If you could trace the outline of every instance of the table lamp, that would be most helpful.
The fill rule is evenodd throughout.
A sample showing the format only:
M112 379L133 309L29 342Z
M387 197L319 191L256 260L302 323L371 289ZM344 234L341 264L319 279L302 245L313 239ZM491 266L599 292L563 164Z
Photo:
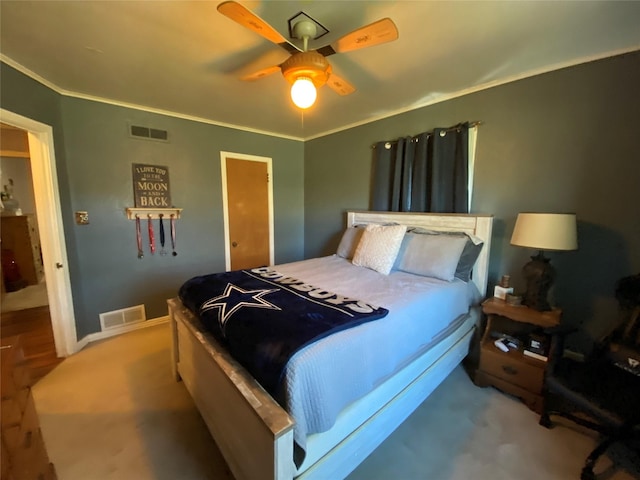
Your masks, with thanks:
M526 291L523 297L522 304L539 311L552 310L548 300L548 293L555 279L555 270L549 259L544 256L543 250L566 251L577 249L577 230L575 214L544 213L520 213L517 218L511 240L511 245L538 249L540 253L531 257L531 261L523 267L523 273L527 283Z

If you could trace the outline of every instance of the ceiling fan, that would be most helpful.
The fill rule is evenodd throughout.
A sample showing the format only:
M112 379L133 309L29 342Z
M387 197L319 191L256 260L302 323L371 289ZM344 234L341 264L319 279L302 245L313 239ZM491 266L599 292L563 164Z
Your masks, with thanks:
M335 74L326 57L336 53L342 53L392 41L398 39L398 32L393 20L385 18L359 28L343 36L334 42L315 50L308 50L309 39L315 39L317 34L317 24L308 17L294 24L291 29L291 36L303 40L302 49L290 42L271 26L245 7L234 1L226 1L218 5L218 11L232 20L285 49L291 56L281 64L267 67L245 76L241 80L254 81L279 71L292 84L291 93L292 100L299 108L306 109L314 104L317 94L316 89L326 84L339 95L349 95L356 90L350 83Z

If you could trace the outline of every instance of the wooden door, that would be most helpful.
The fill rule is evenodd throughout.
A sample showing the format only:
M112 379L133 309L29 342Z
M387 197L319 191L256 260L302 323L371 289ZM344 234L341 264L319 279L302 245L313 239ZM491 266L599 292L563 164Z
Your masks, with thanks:
M270 167L270 158L242 156L235 154L227 154L223 159L223 174L226 193L226 223L227 269L234 270L249 268L272 264L273 260Z

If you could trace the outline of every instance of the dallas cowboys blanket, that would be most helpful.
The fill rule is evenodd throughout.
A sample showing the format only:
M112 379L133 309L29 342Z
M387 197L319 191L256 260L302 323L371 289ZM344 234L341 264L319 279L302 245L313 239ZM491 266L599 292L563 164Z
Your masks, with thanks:
M197 315L208 330L227 347L232 356L244 366L275 399L279 400L279 389L281 377L287 362L299 349L328 335L387 315L388 310L309 285L292 277L288 277L266 267L249 270L241 270L194 277L183 284L179 291L179 296L185 306Z

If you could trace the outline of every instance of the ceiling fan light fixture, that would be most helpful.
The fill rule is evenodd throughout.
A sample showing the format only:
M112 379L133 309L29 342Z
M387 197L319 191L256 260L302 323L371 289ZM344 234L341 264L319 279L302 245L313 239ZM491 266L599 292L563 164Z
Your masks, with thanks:
M301 109L306 109L310 107L314 104L317 97L317 91L315 86L311 79L307 77L298 77L293 84L291 88L291 97L294 104Z
M231 0L225 0L217 6L219 12L235 22L283 48L290 54L289 58L279 65L273 65L242 77L246 81L253 81L274 73L280 70L285 79L292 85L291 94L294 103L300 108L309 108L315 101L317 94L316 90L326 84L339 95L345 96L353 93L356 89L342 78L332 73L332 67L326 59L327 56L373 46L398 39L398 30L391 18L385 18L359 28L341 37L332 43L317 49L309 50L309 41L317 39L328 33L327 29L302 11L288 20L290 38L298 38L303 41L302 49L289 41L270 25L238 2ZM298 93L299 89L307 93Z
M314 104L317 96L317 89L325 84L331 72L331 67L323 56L314 51L295 53L281 65L282 75L292 84L291 91L291 97L295 105L302 109L308 108Z

